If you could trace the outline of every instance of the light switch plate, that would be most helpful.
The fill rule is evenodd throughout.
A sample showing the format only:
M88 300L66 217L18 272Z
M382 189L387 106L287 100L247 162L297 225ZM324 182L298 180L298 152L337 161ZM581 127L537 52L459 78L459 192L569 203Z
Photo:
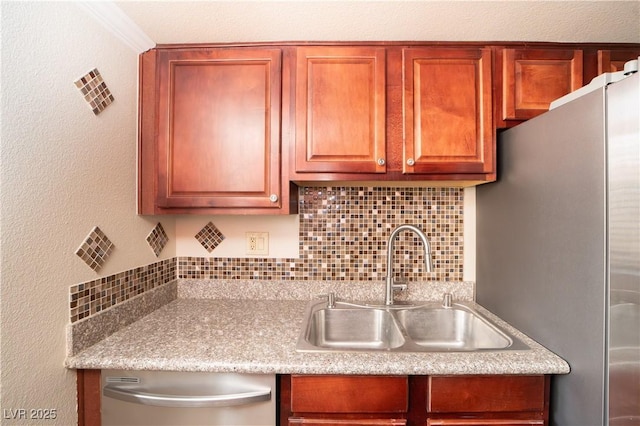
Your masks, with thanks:
M269 236L268 232L246 232L246 255L268 255L269 241Z

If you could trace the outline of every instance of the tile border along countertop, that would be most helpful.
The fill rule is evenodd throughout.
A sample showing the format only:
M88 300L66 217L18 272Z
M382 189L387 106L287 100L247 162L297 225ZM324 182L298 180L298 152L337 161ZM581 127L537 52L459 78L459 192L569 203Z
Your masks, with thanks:
M308 300L194 299L178 298L78 354L66 359L67 368L89 369L159 370L225 372L298 374L404 374L427 375L466 374L567 374L570 368L566 362L481 307L480 311L516 335L533 349L525 351L503 351L440 353L390 353L386 352L302 353L296 352L295 347Z

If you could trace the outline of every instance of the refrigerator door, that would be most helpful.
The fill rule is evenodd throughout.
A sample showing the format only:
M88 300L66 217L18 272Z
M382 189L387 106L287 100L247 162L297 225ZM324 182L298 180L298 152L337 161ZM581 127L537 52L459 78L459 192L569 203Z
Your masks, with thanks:
M608 187L608 230L610 279L608 388L609 426L640 425L640 75L636 75L607 88Z
M601 425L605 420L604 404L606 357L605 343L606 283L606 232L605 107L604 90L598 90L502 133L498 140L498 182L477 186L477 276L476 297L478 302L568 361L572 370L569 375L554 376L552 380L550 415L552 425Z

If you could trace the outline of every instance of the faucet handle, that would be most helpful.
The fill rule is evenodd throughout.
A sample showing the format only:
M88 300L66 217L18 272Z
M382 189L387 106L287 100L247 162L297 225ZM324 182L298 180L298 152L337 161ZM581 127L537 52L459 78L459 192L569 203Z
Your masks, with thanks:
M392 289L396 291L406 291L408 287L408 285L407 283L403 281L401 282L397 282L394 280L392 280Z
M446 308L450 308L452 305L452 301L453 297L451 293L444 293L443 298L442 306Z
M323 298L327 300L327 308L331 309L335 307L335 303L336 297L334 292L329 292L326 294L322 294L315 296L318 298Z

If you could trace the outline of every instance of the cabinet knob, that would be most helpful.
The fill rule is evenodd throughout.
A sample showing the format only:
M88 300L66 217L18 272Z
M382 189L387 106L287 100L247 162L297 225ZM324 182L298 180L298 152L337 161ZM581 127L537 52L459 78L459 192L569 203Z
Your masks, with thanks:
M383 166L385 164L385 160L384 158L380 158L377 160L377 164L380 166Z
M414 166L415 164L415 160L413 158L409 158L408 160L407 158L406 164L410 166Z
M269 198L270 202L274 203L278 201L278 195L274 194L271 194Z

